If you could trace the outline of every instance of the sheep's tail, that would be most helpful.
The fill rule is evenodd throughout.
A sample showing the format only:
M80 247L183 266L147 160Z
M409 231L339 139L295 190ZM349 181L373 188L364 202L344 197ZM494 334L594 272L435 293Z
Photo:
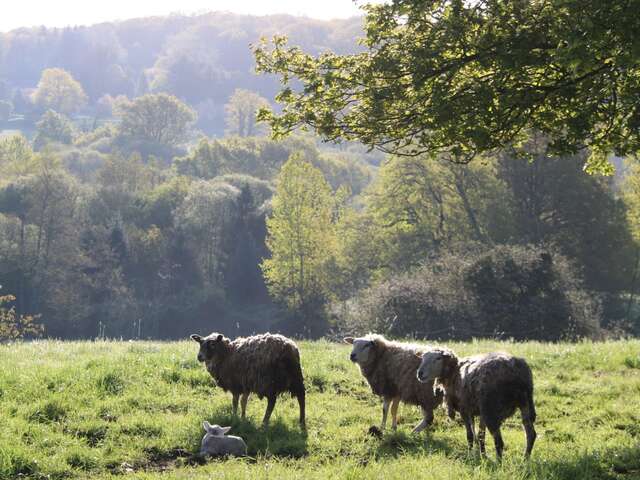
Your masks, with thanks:
M295 394L298 400L299 405L300 415L299 420L301 427L306 428L306 415L305 396L305 392L304 381L301 366L298 362L298 372L297 391Z
M536 418L536 411L533 396L533 376L530 368L524 359L515 359L520 368L519 377L520 375L520 387L517 389L520 393L520 405L523 421L535 422Z
M526 400L528 415L529 419L533 422L535 422L536 418L536 411L534 402L533 397L533 388L529 388L527 391L527 396Z
M533 396L533 384L531 375L524 385L523 384L520 391L521 393L521 412L523 421L529 421L533 423L536 419L536 411Z
M296 397L298 401L300 414L299 421L302 428L306 428L306 413L304 380L299 355L293 368L290 391L292 395Z

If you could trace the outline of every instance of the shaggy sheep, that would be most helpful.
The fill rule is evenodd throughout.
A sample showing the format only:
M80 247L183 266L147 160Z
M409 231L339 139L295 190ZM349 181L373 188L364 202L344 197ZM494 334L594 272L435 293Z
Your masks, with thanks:
M485 428L488 428L493 437L498 459L501 459L504 445L501 435L500 427L503 421L514 413L516 409L520 410L526 437L525 458L530 456L536 437L534 425L536 414L533 399L533 383L531 370L524 359L514 357L505 353L493 353L459 359L451 350L442 348L429 351L424 354L417 372L417 378L421 382L443 388L448 407L459 412L465 424L469 448L473 448L474 438L479 445L481 454L485 455ZM474 429L474 420L475 416L480 416L479 431L476 438Z
M381 429L385 429L389 406L391 407L392 425L394 431L397 427L397 409L400 401L422 407L423 420L413 429L413 433L419 433L433 422L433 410L442 400L442 393L420 383L416 380L415 372L420 362L416 354L425 352L425 347L388 341L383 336L370 334L361 338L348 337L343 340L347 343L354 345L350 357L351 361L358 364L363 375L369 384L374 394L383 397L383 411Z
M247 452L247 447L244 441L241 437L233 436L224 436L232 427L221 427L217 425L211 425L206 421L202 423L206 433L202 440L200 454L212 456L246 456Z
M198 361L204 362L208 371L224 391L230 391L233 396L232 404L233 414L237 415L238 401L241 395L242 418L245 417L247 400L250 393L255 393L260 398L267 397L268 403L262 424L267 425L275 405L277 396L282 393L289 392L298 399L300 415L299 420L301 427L305 429L305 390L298 348L294 342L281 335L267 333L246 338L238 338L232 341L221 334L214 333L204 338L198 335L191 335L192 339L200 344Z

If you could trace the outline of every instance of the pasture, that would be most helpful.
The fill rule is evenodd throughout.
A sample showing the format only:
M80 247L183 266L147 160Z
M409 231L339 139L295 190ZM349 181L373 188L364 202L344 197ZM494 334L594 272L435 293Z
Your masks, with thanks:
M421 417L417 407L400 406L398 431L378 439L367 435L368 428L381 420L381 401L372 395L357 367L348 360L349 346L324 342L299 342L307 390L307 433L299 431L296 402L285 396L278 401L269 429L259 428L266 402L251 397L246 422L231 417L231 397L215 387L205 368L196 361L197 346L192 342L46 342L0 345L0 479L149 478L186 479L226 478L287 479L299 478L472 479L563 479L640 479L640 340L615 342L566 344L479 342L447 344L462 355L502 349L526 358L534 371L538 439L529 463L521 459L524 438L518 413L503 425L506 448L503 464L496 464L492 439L488 438L488 460L467 451L464 428L459 421L448 420L443 409L438 409L433 429L414 437L409 432ZM244 437L251 458L203 462L197 455L205 421L234 426L230 433Z

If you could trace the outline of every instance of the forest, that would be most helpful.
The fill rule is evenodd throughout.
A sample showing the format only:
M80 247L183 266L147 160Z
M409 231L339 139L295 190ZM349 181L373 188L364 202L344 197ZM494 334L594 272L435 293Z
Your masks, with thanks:
M493 144L478 133L462 151L392 150L378 133L405 129L403 125L361 125L345 117L333 118L331 81L340 86L340 75L318 81L313 65L300 51L326 63L365 58L357 38L380 35L362 18L326 21L284 16L256 17L214 13L195 16L156 17L65 29L22 29L0 34L0 339L41 336L70 339L103 338L181 339L194 331L222 331L231 336L269 330L312 339L347 332L375 331L398 337L460 339L476 338L563 340L617 338L640 334L640 311L637 300L640 260L640 171L635 154L612 148L607 158L612 168L588 172L595 150L570 148L542 128L519 129L518 142ZM259 40L285 34L296 50L287 51L277 36L271 52ZM297 77L299 96L286 87L283 70ZM473 151L472 162L452 157ZM378 119L375 107L363 118ZM303 119L291 117L292 104Z

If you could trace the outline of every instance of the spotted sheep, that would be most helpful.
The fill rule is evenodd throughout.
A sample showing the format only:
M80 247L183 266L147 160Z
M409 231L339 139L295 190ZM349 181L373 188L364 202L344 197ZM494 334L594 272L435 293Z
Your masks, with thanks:
M218 333L213 333L206 337L194 334L190 338L199 343L198 361L205 363L207 369L218 385L224 390L232 393L232 404L233 414L237 416L238 402L241 396L242 418L245 418L247 401L250 394L255 393L260 398L266 397L268 402L262 425L267 426L278 396L286 392L297 398L299 405L299 424L305 429L305 389L298 348L293 341L281 335L268 333L244 338L238 338L232 341Z
M504 446L500 428L503 421L513 415L516 409L520 410L526 438L525 458L530 456L536 437L534 426L536 414L533 398L533 382L531 370L525 360L505 353L492 353L459 359L451 350L444 348L437 348L423 354L417 372L418 380L428 385L434 385L443 389L448 407L460 413L466 428L469 448L473 448L474 440L479 446L481 454L485 455L485 428L493 435L497 458L501 459ZM474 424L476 415L480 417L478 434L476 438Z
M400 401L421 407L424 419L413 429L413 433L419 433L433 423L433 411L442 401L442 392L436 391L430 386L421 384L416 378L415 372L421 362L417 355L424 353L427 347L410 344L388 341L382 335L369 334L365 337L357 338L347 337L343 341L354 346L350 356L351 361L358 364L373 393L383 398L383 409L381 429L385 430L389 408L391 406L392 429L397 430L397 410Z

